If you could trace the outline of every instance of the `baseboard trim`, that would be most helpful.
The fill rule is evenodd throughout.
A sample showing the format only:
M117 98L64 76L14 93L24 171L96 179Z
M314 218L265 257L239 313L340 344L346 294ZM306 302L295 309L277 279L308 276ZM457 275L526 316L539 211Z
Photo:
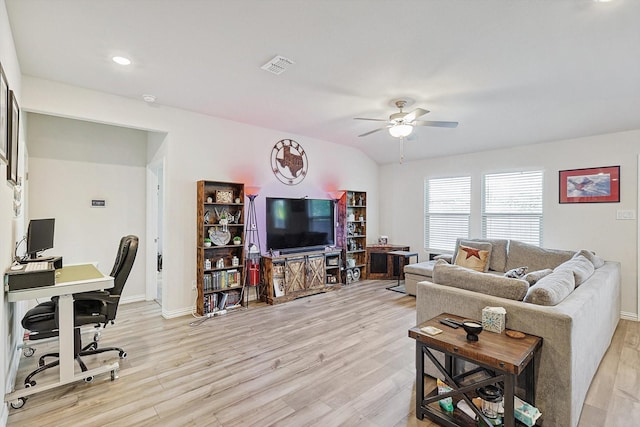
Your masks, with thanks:
M640 320L637 313L623 312L620 313L620 318L625 320L636 321L640 321Z
M120 303L125 304L146 301L146 298L144 294L140 294L142 295L138 295L123 297L121 298Z
M170 311L162 309L162 314L163 318L168 319L185 316L187 315L191 315L195 312L194 311L193 307L190 307L186 308Z

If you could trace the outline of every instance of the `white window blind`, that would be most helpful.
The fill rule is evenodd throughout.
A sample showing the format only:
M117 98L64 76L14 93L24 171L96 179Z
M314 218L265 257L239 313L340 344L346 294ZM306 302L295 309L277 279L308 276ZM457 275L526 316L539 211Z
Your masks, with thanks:
M425 187L425 250L454 251L456 238L469 236L469 232L471 188L471 179L468 175L463 177L441 178L427 179Z
M543 196L543 171L528 171L512 173L488 174L484 176L483 189L482 220L482 233L484 238L502 238L513 239L540 246L542 242Z

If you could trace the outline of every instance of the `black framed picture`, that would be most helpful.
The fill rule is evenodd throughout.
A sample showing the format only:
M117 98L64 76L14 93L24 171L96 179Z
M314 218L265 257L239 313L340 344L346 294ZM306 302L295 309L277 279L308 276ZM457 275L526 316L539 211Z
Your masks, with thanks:
M20 113L18 104L14 93L11 89L9 92L8 119L8 155L7 180L14 185L18 183L18 166L19 126Z
M0 65L0 162L4 162L6 164L8 161L8 113L9 93L8 82L1 64Z

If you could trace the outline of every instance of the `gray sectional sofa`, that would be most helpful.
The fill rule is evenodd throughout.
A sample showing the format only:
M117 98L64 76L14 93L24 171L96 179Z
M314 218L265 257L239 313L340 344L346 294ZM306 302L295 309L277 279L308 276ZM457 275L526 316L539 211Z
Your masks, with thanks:
M483 307L504 307L506 311L506 327L542 337L544 342L536 362L536 406L540 409L544 426L575 427L578 423L587 391L603 356L608 348L619 320L621 275L619 263L603 260L589 251L561 251L544 249L516 241L475 239L457 243L472 246L490 243L491 252L487 272L474 271L450 264L443 260L409 265L405 266L405 287L416 296L417 323L421 323L443 312L480 320ZM506 278L505 272L527 266L529 276ZM435 377L439 372L427 361L426 372Z

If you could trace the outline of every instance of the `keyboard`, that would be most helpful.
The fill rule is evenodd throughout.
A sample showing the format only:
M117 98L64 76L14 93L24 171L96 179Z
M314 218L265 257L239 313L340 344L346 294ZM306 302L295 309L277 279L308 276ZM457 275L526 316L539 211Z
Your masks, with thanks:
M32 272L36 271L49 270L49 263L45 261L41 262L32 262L27 264L25 270L25 272Z

